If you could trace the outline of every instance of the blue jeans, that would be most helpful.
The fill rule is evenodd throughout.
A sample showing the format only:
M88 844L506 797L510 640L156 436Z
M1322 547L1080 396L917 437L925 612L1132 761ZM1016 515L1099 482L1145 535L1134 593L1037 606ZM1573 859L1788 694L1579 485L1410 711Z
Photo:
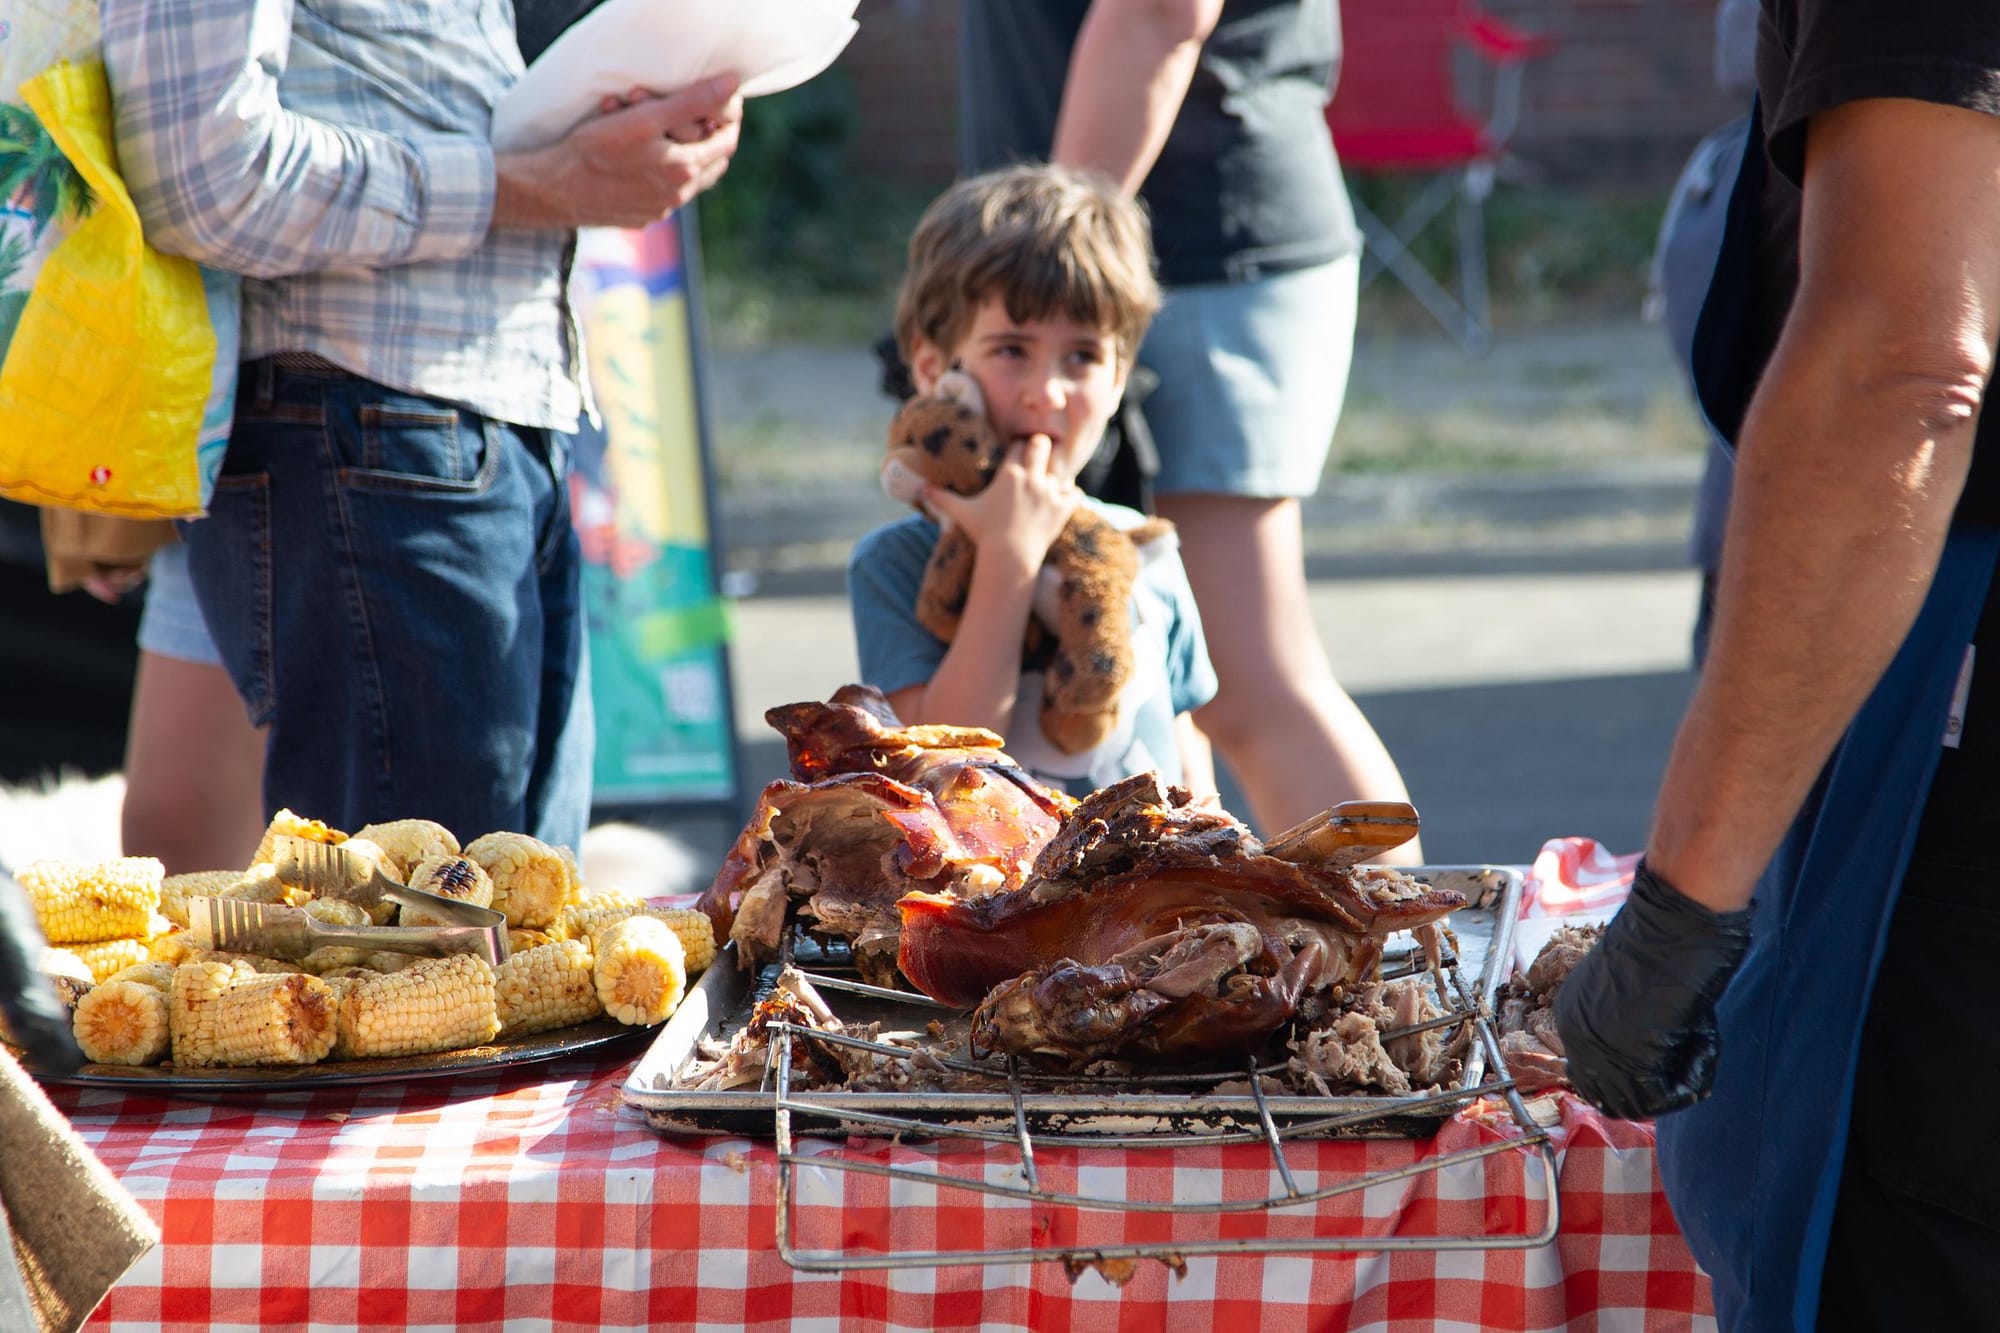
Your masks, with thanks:
M370 821L434 819L466 841L493 830L517 831L576 848L588 818L593 732L584 646L578 542L570 524L566 490L567 436L517 427L335 370L283 368L268 359L244 365L233 432L209 517L183 527L193 582L218 650L254 722L269 725L264 801L351 831Z

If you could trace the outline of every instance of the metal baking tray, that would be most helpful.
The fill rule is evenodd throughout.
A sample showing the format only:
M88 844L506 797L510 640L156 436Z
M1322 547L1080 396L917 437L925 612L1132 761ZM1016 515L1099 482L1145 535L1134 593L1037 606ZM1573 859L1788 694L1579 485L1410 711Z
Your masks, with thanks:
M1475 1040L1454 1088L1410 1095L1285 1095L1205 1091L1230 1080L1245 1082L1249 1067L1199 1074L1165 1072L1107 1081L1078 1092L1079 1076L1053 1080L1022 1073L1012 1087L994 1092L783 1091L769 1087L701 1091L685 1084L702 1042L725 1042L748 1021L759 978L734 966L733 950L725 949L662 1029L624 1084L624 1098L662 1132L772 1138L778 1129L773 1108L804 1113L826 1127L815 1132L910 1136L925 1125L1014 1138L1017 1132L1142 1144L1191 1134L1211 1143L1242 1135L1261 1137L1260 1126L1273 1122L1286 1138L1335 1136L1423 1137L1465 1104L1508 1087L1488 1040ZM1468 905L1444 921L1458 942L1447 975L1457 993L1438 996L1451 1018L1438 1027L1469 1021L1487 1029L1497 991L1508 974L1523 874L1515 867L1490 865L1413 867L1410 874L1465 893ZM888 1020L895 1026L921 1028L935 1012L920 995L908 1005L849 990L836 975L820 992L844 1021ZM1421 969L1421 952L1406 934L1390 938L1383 965L1389 976ZM1061 1091L1037 1090L1058 1081Z

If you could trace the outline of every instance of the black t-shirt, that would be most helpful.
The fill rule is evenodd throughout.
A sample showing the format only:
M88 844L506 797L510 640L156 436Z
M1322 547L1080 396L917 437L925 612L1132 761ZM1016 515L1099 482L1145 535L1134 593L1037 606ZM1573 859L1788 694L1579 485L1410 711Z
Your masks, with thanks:
M1757 65L1764 154L1747 161L1717 277L1704 313L1697 364L1707 372L1702 394L1714 420L1732 434L1794 299L1807 122L1812 116L1849 102L1878 97L1908 98L1964 107L2000 116L2000 5L1991 0L1899 0L1895 5L1859 0L1764 0ZM1992 831L2000 827L2000 599L1990 592L1976 635L1975 663L1959 746L1945 749L1926 809L1915 855L1917 863L1961 877L1972 873L2000 889L2000 864ZM1981 413L1967 485L1954 517L1956 525L2000 526L2000 410Z
M602 0L515 0L517 38L525 62L532 63L556 37L596 7Z
M1358 250L1359 239L1323 115L1341 53L1336 0L1230 0L1203 50L1189 90L1158 161L1139 191L1151 213L1162 282L1172 285L1242 280L1331 261ZM960 167L969 172L1048 156L1072 48L1090 0L965 0L960 15L959 100Z

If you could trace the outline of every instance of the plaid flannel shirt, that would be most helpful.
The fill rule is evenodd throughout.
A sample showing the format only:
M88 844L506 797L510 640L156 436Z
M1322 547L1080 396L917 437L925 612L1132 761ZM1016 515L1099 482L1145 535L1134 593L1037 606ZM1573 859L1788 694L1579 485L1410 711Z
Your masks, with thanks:
M119 162L150 240L161 249L244 275L243 357L288 351L316 353L364 377L521 425L574 430L583 402L580 348L565 293L571 232L489 228L496 174L488 136L492 105L523 69L507 0L103 0L104 56L114 95Z

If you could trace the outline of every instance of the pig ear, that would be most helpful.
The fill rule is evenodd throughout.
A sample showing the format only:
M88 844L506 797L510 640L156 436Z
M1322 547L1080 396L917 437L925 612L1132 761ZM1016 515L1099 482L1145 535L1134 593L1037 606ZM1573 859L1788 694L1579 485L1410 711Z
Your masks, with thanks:
M985 411L982 393L977 383L969 374L954 366L939 377L933 392L935 396L959 403L982 415Z

